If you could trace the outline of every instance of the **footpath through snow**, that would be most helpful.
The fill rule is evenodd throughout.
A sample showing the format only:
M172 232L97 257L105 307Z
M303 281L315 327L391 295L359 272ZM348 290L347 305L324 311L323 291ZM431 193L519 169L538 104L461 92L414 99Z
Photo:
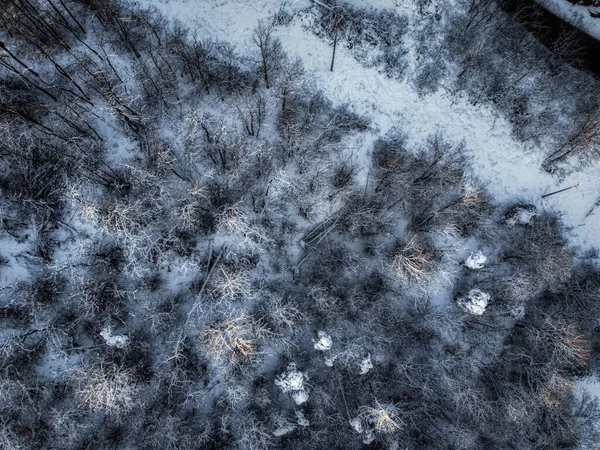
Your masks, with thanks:
M338 46L334 73L330 72L331 46L306 29L310 16L298 15L288 26L280 28L278 34L288 55L302 59L315 88L323 90L324 94L336 104L346 103L356 112L370 117L377 132L382 134L396 126L407 132L411 143L418 145L430 135L440 130L446 138L458 141L464 140L473 158L474 175L482 182L496 201L509 203L522 202L532 203L540 208L558 212L568 228L567 237L572 245L582 251L600 247L600 210L586 218L588 213L600 195L600 168L596 166L570 175L562 180L541 170L541 164L545 151L539 147L529 148L512 137L510 124L490 108L480 105L474 106L463 96L441 90L434 94L420 97L409 82L390 79L376 69L363 67L342 44ZM250 2L243 0L144 0L145 4L156 7L169 17L179 20L200 34L229 42L235 45L244 53L251 48L252 32L259 19L268 17L283 8L298 11L311 5L309 0L283 2L276 0L262 0ZM541 195L581 182L580 187L541 200ZM359 160L368 161L368 154L363 154ZM390 0L388 4L394 9L396 2ZM381 6L387 3L379 0L375 4Z

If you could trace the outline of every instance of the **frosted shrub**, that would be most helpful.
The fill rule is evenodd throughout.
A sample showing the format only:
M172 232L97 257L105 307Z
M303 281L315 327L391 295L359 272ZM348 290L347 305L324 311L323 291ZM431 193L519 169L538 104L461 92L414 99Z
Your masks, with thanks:
M278 376L275 381L275 384L281 388L284 393L290 393L296 404L300 405L308 400L309 396L304 387L304 381L307 377L302 372L298 371L295 363L290 363L285 372Z
M265 302L263 307L260 312L260 322L270 331L279 334L285 331L293 332L295 330L297 323L305 320L306 318L305 314L301 312L294 302L289 301L285 301L279 297L273 297L267 302Z
M222 364L226 362L237 364L243 361L251 360L256 354L256 348L254 332L252 328L252 324L243 315L236 318L220 321L212 324L204 329L203 334L203 342L207 352L217 364Z
M300 405L306 402L309 398L308 392L304 389L300 389L302 390L295 391L291 394L293 399L297 405Z
M478 289L472 289L464 296L458 297L457 302L458 305L467 312L474 315L481 315L484 313L490 299L490 295Z
M350 420L350 422L349 422L352 428L358 433L362 433L364 429L361 421L360 417L356 417L356 418Z
M377 401L374 407L370 407L364 406L360 408L360 416L363 421L364 422L370 425L377 431L382 432L387 434L395 432L401 429L405 425L399 415L400 411L396 405L392 403L388 404L381 404Z
M214 278L210 282L211 286L209 292L212 298L218 302L228 304L234 301L243 300L249 300L253 298L254 294L252 288L252 283L248 272L219 267L215 272Z
M413 282L419 284L426 284L429 280L428 272L435 263L434 255L426 249L424 245L420 243L416 234L409 242L405 244L396 257L394 261L394 266L397 279L401 282Z
M295 363L289 363L287 370L276 379L275 383L285 392L293 391L302 389L303 387L304 376L302 372L298 371Z
M113 365L109 366L101 366L97 369L89 370L81 370L76 373L78 384L76 391L76 395L80 404L96 411L105 412L112 415L118 415L126 412L133 408L138 389L133 382L130 372Z

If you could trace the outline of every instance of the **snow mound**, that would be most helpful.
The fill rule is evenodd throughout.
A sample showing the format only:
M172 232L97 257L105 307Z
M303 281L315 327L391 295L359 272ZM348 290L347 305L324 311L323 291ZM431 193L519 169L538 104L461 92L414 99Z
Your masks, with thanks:
M105 341L107 345L115 347L120 349L125 348L128 344L129 339L128 336L122 335L113 335L110 327L105 327L100 333L100 335Z
M531 221L537 215L537 209L534 205L528 204L521 204L513 207L509 210L505 216L505 222L507 226L513 227L516 225L523 225L521 226L529 225Z
M314 347L315 349L321 351L325 351L330 349L332 345L332 339L330 335L323 331L319 331L318 334L318 338L319 338L317 342L315 342Z
M457 304L468 313L476 315L481 315L484 313L490 299L490 295L478 289L471 289L466 296L462 296L457 298Z
M299 405L307 401L309 397L308 393L304 388L304 380L308 378L302 372L298 371L295 363L290 363L285 372L278 376L275 381L276 385L281 388L284 393L290 393L296 404Z
M358 433L362 433L363 431L363 426L361 421L359 417L357 417L355 418L350 420L350 422L349 422L352 428Z
M283 426L276 429L273 433L274 436L279 437L283 436L295 430L296 427L293 425L289 425L287 426Z
M470 256L465 260L465 266L469 268L474 270L483 268L488 258L480 251L477 252L472 252Z
M363 375L367 374L370 370L374 367L371 360L371 356L369 353L366 358L361 361L360 368L360 374Z
M310 422L301 411L297 411L296 414L297 421L298 425L303 426L301 427L306 427L310 425Z
M309 397L308 392L304 389L300 389L302 390L294 391L291 395L293 399L297 405L300 405L308 401Z
M333 367L335 360L336 360L338 355L330 355L325 357L325 364L329 367Z

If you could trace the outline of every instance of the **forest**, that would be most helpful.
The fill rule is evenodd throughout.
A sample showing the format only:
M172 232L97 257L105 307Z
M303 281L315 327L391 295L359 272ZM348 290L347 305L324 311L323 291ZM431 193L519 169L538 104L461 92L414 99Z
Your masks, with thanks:
M600 230L596 208L600 203L600 79L582 66L580 42L567 30L547 46L538 39L545 30L539 5L511 0L378 0L369 5L361 0L242 1L3 0L0 15L0 449L16 449L279 449L500 450L600 449L600 402L580 381L596 379L600 364ZM419 115L387 114L388 106L354 88L351 78ZM542 199L539 194L565 187L580 176L583 186ZM166 12L179 9L200 23L195 27ZM435 106L444 104L465 120L458 122ZM539 193L518 187L540 179ZM507 171L502 160L522 171Z

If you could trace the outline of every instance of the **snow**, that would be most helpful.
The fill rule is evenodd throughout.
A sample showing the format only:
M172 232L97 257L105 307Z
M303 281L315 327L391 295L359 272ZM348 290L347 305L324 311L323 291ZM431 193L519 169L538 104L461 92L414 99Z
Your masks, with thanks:
M302 372L298 371L295 363L291 363L288 367L286 372L285 372L274 382L285 392L302 389L303 385L304 376Z
M276 385L281 388L284 393L290 393L293 399L297 405L305 403L309 397L308 393L304 388L303 384L306 377L302 372L298 371L295 363L290 363L285 372L278 376L275 381Z
M19 242L7 234L0 241L0 286L7 287L20 282L26 282L31 280L31 273L28 267L28 261L27 256L29 256L28 252L32 246L30 241Z
M466 296L462 296L457 299L457 304L466 311L471 314L476 315L481 315L484 313L490 299L490 295L478 289L471 289Z
M308 0L296 0L290 1L272 0L140 0L138 4L157 8L161 12L169 18L178 20L189 27L192 32L197 32L199 36L210 36L216 39L223 40L235 45L241 49L250 45L253 31L258 21L266 18L282 10L306 8L311 6L312 2Z
M369 354L366 358L361 361L360 368L360 374L363 375L367 374L370 370L374 367L371 360L371 355Z
M105 327L100 333L101 337L105 340L106 344L110 346L113 346L120 349L125 348L128 344L129 339L128 336L122 335L116 335L112 334L111 327Z
M297 421L298 425L303 426L301 427L306 427L310 425L310 421L306 418L302 411L297 411L296 414Z
M301 390L295 391L291 394L291 395L293 399L297 405L300 405L308 401L309 397L308 393L306 390L302 389Z
M538 215L536 207L533 205L519 205L511 209L507 215L505 222L510 228L517 225L529 225L531 221L534 217Z
M330 349L332 345L332 339L330 335L323 331L319 331L318 334L318 339L316 343L315 341L314 348L317 350L322 351L326 351Z
M587 6L578 4L574 4L567 0L537 0L535 1L557 16L583 31L596 39L600 40L600 17L596 18L591 15L592 13L596 14L600 14L600 6Z
M325 358L325 364L329 367L333 367L334 363L337 358L337 355L330 355Z
M588 376L580 379L577 384L578 384L579 389L585 391L596 398L600 399L600 381L597 375L593 374L595 375Z
M273 431L273 435L280 437L285 435L295 430L296 427L293 425L287 425L289 426L284 426L280 427Z
M257 22L282 9L298 14L289 24L278 29L278 35L287 53L292 57L300 57L315 87L321 89L336 106L347 104L355 111L371 118L375 135L381 135L396 125L409 132L409 144L419 146L433 133L440 131L449 139L457 142L464 141L473 159L473 174L484 183L494 201L507 204L517 201L531 203L540 209L558 213L562 217L570 244L583 252L600 246L600 214L586 215L596 201L600 187L600 167L592 166L566 176L561 180L541 169L541 164L548 150L517 141L511 134L511 125L490 106L480 104L474 107L463 94L441 90L430 95L419 96L410 81L391 79L374 68L363 67L343 45L338 46L334 72L330 72L331 46L306 29L311 20L310 14L299 11L312 5L310 1L281 2L277 0L265 0L254 2L239 0L208 0L200 2L189 0L144 0L144 5L155 6L169 17L180 20L194 31L235 44L242 52L251 49L252 31ZM541 195L581 181L581 187L542 200ZM374 8L388 5L400 12L410 7L406 5L395 6L395 2L373 2ZM414 66L414 61L409 61L409 67Z
M352 428L358 433L362 433L363 431L363 426L361 421L359 417L357 417L355 418L350 420L350 422L349 422Z
M480 269L484 267L487 260L487 257L480 251L476 252L472 252L470 256L465 260L465 266L472 270Z

